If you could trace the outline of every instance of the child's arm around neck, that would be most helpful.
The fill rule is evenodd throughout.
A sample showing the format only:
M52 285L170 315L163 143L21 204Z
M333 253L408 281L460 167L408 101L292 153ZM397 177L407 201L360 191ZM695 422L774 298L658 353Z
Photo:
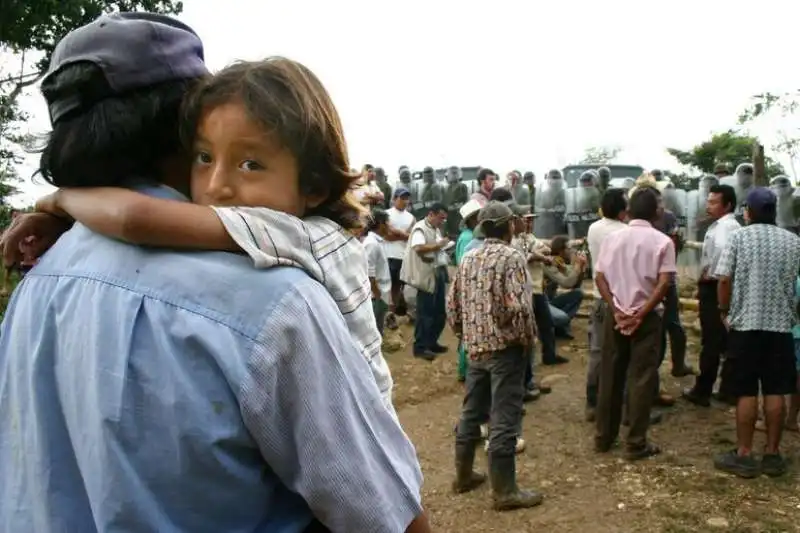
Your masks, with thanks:
M241 248L233 240L212 208L191 203L151 197L128 189L107 187L92 188L63 188L39 200L36 206L36 210L67 218L72 218L95 232L133 244L170 248L229 251L241 252Z

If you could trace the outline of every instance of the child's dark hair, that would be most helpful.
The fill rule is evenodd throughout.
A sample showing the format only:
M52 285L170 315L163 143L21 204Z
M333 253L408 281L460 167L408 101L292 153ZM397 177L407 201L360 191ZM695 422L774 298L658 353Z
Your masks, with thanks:
M302 195L326 198L321 204L305 213L329 218L347 229L363 228L365 209L356 199L352 192L360 175L351 171L341 120L329 95L320 81L308 68L297 62L281 57L271 57L262 61L234 63L201 84L185 101L183 138L190 146L204 113L213 108L233 101L242 103L251 118L275 136L296 158L299 169L299 186Z
M382 224L388 224L388 214L385 210L378 208L373 209L369 218L367 222L367 231L374 231L378 229Z

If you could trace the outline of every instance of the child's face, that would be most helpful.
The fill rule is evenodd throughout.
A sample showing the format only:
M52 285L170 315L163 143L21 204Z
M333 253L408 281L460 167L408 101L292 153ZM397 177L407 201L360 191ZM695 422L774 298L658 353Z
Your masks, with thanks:
M241 104L233 102L208 110L200 121L194 146L191 176L191 191L193 202L203 205L265 207L302 217L308 206L299 189L299 172L296 158L271 135L251 119Z

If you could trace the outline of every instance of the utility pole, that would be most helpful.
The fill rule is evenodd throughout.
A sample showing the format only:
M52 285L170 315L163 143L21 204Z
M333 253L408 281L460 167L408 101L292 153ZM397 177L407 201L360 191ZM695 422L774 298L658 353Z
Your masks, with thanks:
M769 179L766 174L766 170L764 150L764 146L757 141L756 140L753 144L752 158L754 170L754 184L757 186L767 187L769 184Z

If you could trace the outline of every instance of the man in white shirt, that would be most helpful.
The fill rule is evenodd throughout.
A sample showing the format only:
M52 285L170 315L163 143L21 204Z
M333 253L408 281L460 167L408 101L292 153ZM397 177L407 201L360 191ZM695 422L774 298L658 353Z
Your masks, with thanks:
M367 271L370 283L372 304L379 333L383 336L385 321L389 306L389 296L391 288L391 279L388 262L384 251L385 239L389 232L387 213L381 209L374 209L367 227L367 233L363 240L367 261Z
M601 206L603 218L591 224L588 230L587 239L593 274L595 270L595 265L600 253L602 243L607 236L627 227L625 221L627 217L627 201L624 189L608 189L603 196ZM594 285L594 301L590 319L589 342L590 346L586 390L586 421L594 421L599 387L601 352L603 341L603 323L607 305Z
M387 210L389 232L384 241L384 251L388 261L391 280L391 295L390 312L386 322L392 330L395 322L394 314L403 316L406 312L406 305L403 295L403 283L400 278L400 273L408 239L412 228L416 222L415 217L407 210L410 200L410 191L401 185L393 192L393 206Z
M698 285L699 314L701 334L700 371L693 388L684 391L683 398L696 405L708 407L719 370L721 355L726 352L728 332L720 316L717 294L718 281L715 273L717 265L732 233L741 227L734 214L737 204L735 189L729 185L715 185L710 188L707 203L707 213L714 221L707 230L703 243L700 266L701 274ZM718 398L729 403L733 402L727 389L730 371L730 366L727 360L723 363Z

